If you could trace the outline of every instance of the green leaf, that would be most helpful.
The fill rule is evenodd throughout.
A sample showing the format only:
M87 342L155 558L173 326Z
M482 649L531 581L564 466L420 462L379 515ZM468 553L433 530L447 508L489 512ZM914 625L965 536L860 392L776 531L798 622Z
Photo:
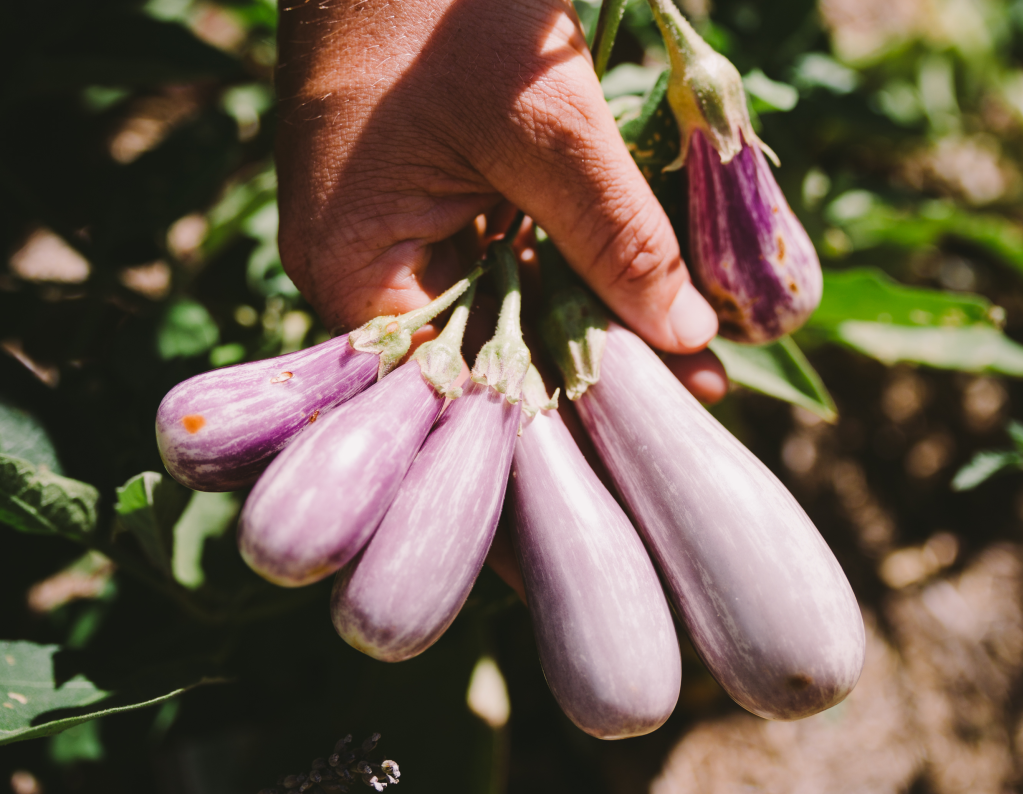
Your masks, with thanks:
M680 147L680 135L674 115L667 100L667 91L671 70L664 70L645 99L638 116L634 118L621 120L619 129L628 149L649 183L662 176L662 169L677 159Z
M919 327L958 327L975 324L993 325L993 305L980 295L947 292L901 285L879 270L871 268L855 268L843 271L825 270L823 295L820 305L806 325L832 331L846 321L861 321Z
M631 63L622 63L607 72L601 81L604 97L609 100L618 97L628 95L645 95L652 90L663 73L663 69L650 67L646 67Z
M121 528L134 535L149 561L166 575L171 576L174 540L174 527L187 505L190 492L169 478L155 472L143 472L129 479L124 486L117 489L118 501L115 508Z
M937 244L947 237L962 239L983 248L1017 270L1023 272L1023 229L1013 220L992 214L970 212L958 208L950 202L936 200L923 202L919 206L900 209L890 206L878 196L863 190L853 190L839 196L826 208L825 217L830 223L842 227L851 240L854 249L862 250L885 244L908 249L914 249Z
M173 564L172 568L174 577L183 586L193 589L203 585L205 577L201 562L205 542L209 538L219 537L230 528L239 510L238 496L234 493L194 492L184 512L174 527Z
M272 162L267 162L263 168L248 180L231 186L206 216L208 226L202 247L203 255L209 257L215 254L246 230L247 221L256 215L271 202L276 203L277 183L275 170Z
M220 681L200 674L201 666L191 662L173 662L163 668L154 668L125 681L97 684L91 676L74 669L64 671L59 646L37 644L25 641L0 641L0 745L55 734L92 719L158 704L201 684Z
M786 336L775 342L761 346L741 345L719 337L714 338L709 346L722 362L730 380L750 389L802 407L830 422L837 421L837 410L834 402L817 373L791 338Z
M157 347L160 357L164 360L201 354L211 349L219 339L219 329L207 310L200 304L192 300L183 298L175 301L168 308L161 321L157 331Z
M33 414L14 405L0 396L0 453L27 460L37 466L43 466L58 474L63 473L55 448L45 428Z
M973 458L958 471L952 480L951 487L953 491L964 491L973 489L1000 472L1009 469L1016 469L1023 468L1023 455L1014 451L982 451L975 454Z
M1008 424L1006 430L1019 451L1023 452L1023 424L1015 420L1011 420Z
M1023 348L1003 334L995 325L1001 310L981 296L948 292L900 285L881 272L870 268L859 268L840 272L824 271L824 295L819 308L806 324L806 330L821 332L823 336L888 364L904 361L945 369L1023 376Z
M37 467L27 460L0 453L0 521L20 531L38 534L55 534L79 539L95 530L99 492L91 485L55 474L44 467Z
M1023 378L1023 347L1008 338L998 330L989 326L977 325L964 328L942 328L912 327L856 321L849 321L839 325L832 338L858 351L889 365L899 362L913 362L937 368L979 373L983 371Z
M754 110L758 113L785 112L793 109L799 101L799 93L792 85L772 80L759 68L751 71L742 78L743 84L749 97Z
M81 761L101 761L105 754L99 731L99 722L94 720L81 723L51 737L48 750L51 761L60 766L66 766Z

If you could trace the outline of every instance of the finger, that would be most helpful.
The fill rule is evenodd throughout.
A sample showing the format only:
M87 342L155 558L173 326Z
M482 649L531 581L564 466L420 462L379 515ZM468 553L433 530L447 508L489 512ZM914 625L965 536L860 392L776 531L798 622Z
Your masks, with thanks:
M711 405L722 399L728 392L728 379L724 368L717 356L711 350L704 350L692 355L668 355L664 357L665 363L686 389L705 405Z
M717 318L712 308L692 285L669 220L626 149L602 95L599 84L583 58L573 58L550 67L544 81L535 83L520 95L517 124L523 129L521 140L505 142L503 156L488 164L490 182L546 230L569 263L625 323L658 349L674 353L688 353L702 349L717 332Z

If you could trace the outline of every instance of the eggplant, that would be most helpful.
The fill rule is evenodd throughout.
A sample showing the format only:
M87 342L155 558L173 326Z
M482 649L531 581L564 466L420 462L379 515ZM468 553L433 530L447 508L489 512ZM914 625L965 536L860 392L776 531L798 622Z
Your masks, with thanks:
M423 377L418 361L410 360L371 388L340 406L308 428L271 463L256 484L245 503L239 519L238 542L242 557L256 572L275 584L294 587L315 582L335 572L356 555L384 516L418 450L443 407L444 399Z
M478 268L427 305L402 315L377 317L355 331L299 352L203 373L177 385L163 398L156 416L156 437L165 467L175 479L193 490L214 491L236 490L252 485L273 459L301 430L323 419L327 412L358 394L386 375L409 350L412 334L463 295L483 272Z
M513 540L523 577L542 667L551 690L561 708L582 731L601 739L616 739L647 734L662 725L677 703L681 681L681 659L672 617L654 567L627 516L591 469L556 411L539 413L525 424L514 453L510 494L514 510Z
M366 389L377 380L378 356L352 350L346 334L305 350L270 359L241 364L207 372L180 383L165 396L156 415L156 433L160 453L167 471L179 482L197 491L231 491L252 485L273 458L301 430L324 418L331 409Z
M404 477L448 398L456 398L462 392L454 385L461 369L460 345L480 269L464 281L462 293L445 328L435 339L420 345L410 360L376 385L347 402L305 432L270 464L247 498L238 522L238 545L243 558L256 572L277 585L297 587L315 582L337 571L358 553L376 529L394 499ZM369 322L359 343L383 341L379 373L385 373L401 348L391 342L401 318L384 317Z
M508 242L500 241L492 245L503 294L495 335L478 353L470 383L445 412L418 455L377 532L360 556L338 573L332 596L332 615L335 629L348 644L380 660L399 661L419 654L437 640L454 619L468 595L487 555L499 518L520 419L523 385L532 373L529 350L523 342L520 323L521 296L515 257ZM451 382L460 369L461 360L453 346L441 346L453 370L438 380Z
M789 206L760 147L744 144L739 153L726 164L699 130L693 136L686 168L689 188L690 269L697 287L717 311L720 335L740 343L765 344L799 328L816 309L822 296L823 280L819 259L807 233Z
M642 339L613 322L608 326L598 382L587 387L575 403L580 417L644 539L695 648L715 678L739 705L767 719L800 719L837 704L852 690L860 675L864 657L864 628L855 596L837 560L804 511L780 481L692 397Z
M670 0L650 0L654 17L662 32L672 68L666 96L681 130L680 156L669 168L687 167L689 204L690 269L695 285L717 312L721 335L738 342L764 345L800 327L818 306L822 294L823 280L819 260L809 236L787 203L765 158L765 152L777 164L777 157L757 136L750 119L742 78L726 57L713 50L693 29Z
M332 594L331 613L336 632L351 646L375 658L393 662L411 658L431 646L451 624L466 599L480 571L494 535L503 502L520 416L520 403L510 404L502 394L487 386L469 382L460 398L449 405L412 464L390 509L364 550L338 573Z

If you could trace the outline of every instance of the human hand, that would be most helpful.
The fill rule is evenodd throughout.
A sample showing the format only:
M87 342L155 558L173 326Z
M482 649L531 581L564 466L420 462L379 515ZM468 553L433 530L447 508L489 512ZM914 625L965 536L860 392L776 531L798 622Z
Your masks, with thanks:
M508 199L543 226L569 263L620 318L655 347L673 354L700 351L718 329L714 312L692 286L669 221L627 152L605 103L578 22L568 0L286 0L280 15L278 84L281 115L277 149L281 209L280 248L285 269L334 332L351 329L381 313L400 313L424 304L460 276L476 242L460 230L472 229L472 220Z

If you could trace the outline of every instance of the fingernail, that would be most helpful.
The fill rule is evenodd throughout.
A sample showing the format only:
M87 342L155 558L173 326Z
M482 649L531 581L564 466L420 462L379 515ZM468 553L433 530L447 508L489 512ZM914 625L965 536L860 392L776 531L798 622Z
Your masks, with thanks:
M687 281L679 291L669 310L668 322L679 344L687 350L696 350L705 346L715 335L718 329L718 321L715 312L705 299L698 292L691 282Z

